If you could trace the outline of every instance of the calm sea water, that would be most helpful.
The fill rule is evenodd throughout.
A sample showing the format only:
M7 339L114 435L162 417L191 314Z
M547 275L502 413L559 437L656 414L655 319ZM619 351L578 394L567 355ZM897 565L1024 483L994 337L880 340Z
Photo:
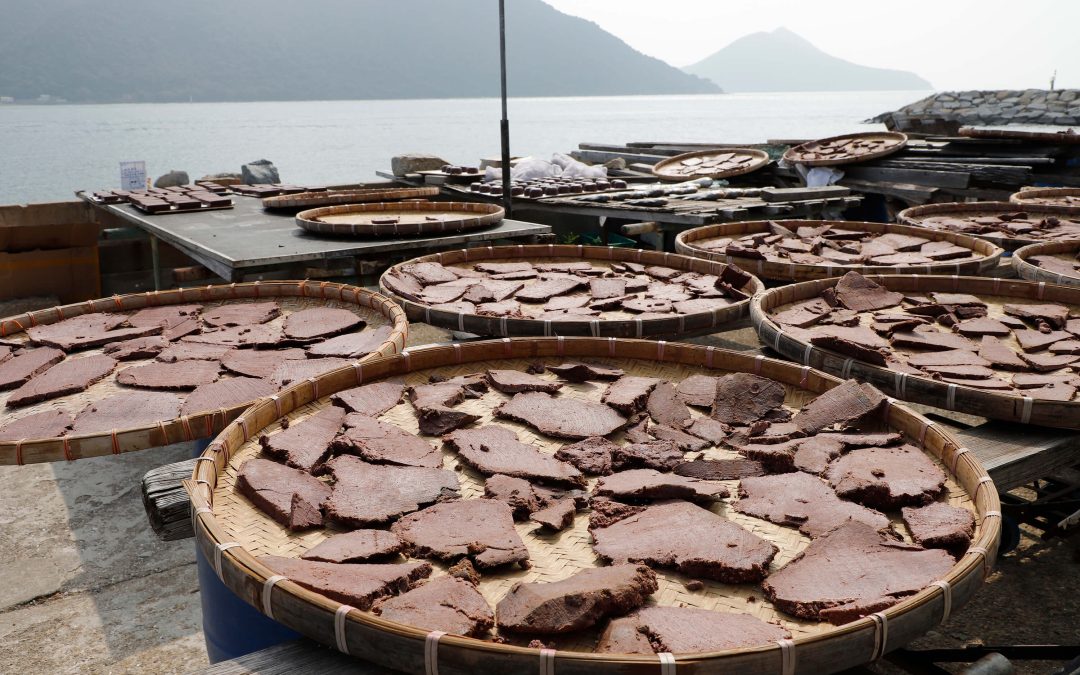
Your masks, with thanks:
M75 190L119 187L119 161L144 160L152 178L175 168L186 171L194 178L219 171L237 171L244 162L266 157L276 164L284 181L314 183L373 181L376 169L388 169L391 156L407 152L429 152L458 164L476 164L480 157L499 155L498 99L461 99L457 100L413 100L33 106L0 106L0 203L23 203L71 199ZM623 143L631 141L761 142L770 138L813 138L867 128L860 121L919 99L927 92L846 92L842 93L787 93L636 97L519 98L510 101L511 147L513 154L543 157L575 149L579 142Z

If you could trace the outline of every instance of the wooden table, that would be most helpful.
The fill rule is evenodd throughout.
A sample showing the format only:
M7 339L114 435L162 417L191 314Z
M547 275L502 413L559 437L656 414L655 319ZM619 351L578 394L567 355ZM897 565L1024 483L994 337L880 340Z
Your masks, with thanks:
M329 238L309 234L295 225L293 213L265 211L259 198L233 195L234 209L148 215L127 204L100 205L90 200L87 193L79 192L76 196L148 233L150 237L156 291L162 286L158 253L158 240L172 245L225 280L231 282L242 281L248 276L286 268L303 267L305 263L346 258L372 259L385 257L389 254L403 254L407 257L501 239L517 239L521 243L536 243L551 233L551 226L508 219L493 228L445 236L392 238Z

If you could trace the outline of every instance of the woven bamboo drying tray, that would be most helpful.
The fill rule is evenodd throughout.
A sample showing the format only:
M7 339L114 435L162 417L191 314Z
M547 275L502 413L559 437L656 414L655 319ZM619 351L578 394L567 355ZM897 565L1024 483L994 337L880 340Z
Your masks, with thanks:
M364 318L368 327L391 325L391 336L363 360L404 350L408 327L404 312L389 299L377 293L353 286L326 282L288 281L260 282L180 289L117 296L35 311L0 320L0 337L19 342L26 340L25 330L31 326L54 323L67 318L95 312L130 312L149 307L195 303L208 307L246 302L277 301L283 314L274 323L293 312L314 307L336 307L349 309ZM212 436L223 428L251 403L246 403L226 409L208 410L147 426L117 429L110 432L5 442L0 440L0 465L8 465L80 459L129 452ZM118 393L147 390L121 386L116 382L115 373L124 368L152 362L152 358L122 362L112 374L81 392L14 409L1 407L0 422L7 423L37 412L62 409L73 415L86 406ZM100 348L77 352L67 358L74 359L102 352ZM11 394L0 391L0 406Z
M341 236L392 236L454 233L485 228L499 224L504 216L504 209L494 204L465 202L379 202L364 204L350 204L312 209L300 212L296 217L297 225L307 231L319 234ZM397 220L392 223L376 223L371 221L384 218Z
M401 297L388 289L381 277L380 290L403 306L410 320L477 335L518 337L539 336L647 337L700 335L714 332L724 325L748 317L749 300L743 300L715 310L669 318L637 319L629 312L608 312L609 318L560 321L556 320L522 319L484 316L439 309ZM702 274L718 274L727 266L722 263L663 252L609 247L550 244L468 248L419 257L390 268L383 276L405 265L422 262L435 262L445 265L469 264L484 261L526 261L560 262L585 260L597 263L632 262L648 265L659 265ZM755 276L742 290L751 296L765 288Z
M557 652L449 635L439 636L347 607L276 576L255 557L268 554L295 556L325 538L326 532L289 533L259 511L233 489L239 465L259 453L258 436L281 428L281 418L294 423L329 405L330 393L389 377L409 383L427 382L429 375L452 376L491 368L521 368L540 359L549 364L582 358L623 368L628 374L661 377L674 381L695 373L753 372L783 383L787 390L785 405L795 408L841 382L835 377L778 360L689 344L594 338L551 338L490 341L427 347L341 369L286 389L275 401L265 400L247 410L218 436L196 464L193 479L184 483L192 496L197 542L223 582L244 600L293 629L344 652L407 672L470 675L477 673L559 673L563 675L594 675L598 672L626 675L737 673L827 673L868 662L933 628L971 598L987 575L998 547L1001 508L989 477L974 457L943 429L901 405L889 404L886 422L937 460L948 476L948 502L974 511L977 527L972 544L944 579L881 613L840 626L801 621L777 612L755 587L707 583L703 591L687 591L682 575L659 571L661 587L653 599L660 604L749 612L763 619L779 620L794 636L780 643L704 654L675 655L674 665L660 666L662 657L590 653L593 641L561 636ZM587 518L579 514L572 529L545 536L522 524L517 528L530 551L532 568L485 575L479 589L492 605L517 581L555 581L596 565L585 526ZM797 531L745 516L721 504L716 507L729 518L774 541L781 548L772 570L790 561L808 542ZM464 498L477 498L483 491L481 478L446 453L443 467L458 469ZM493 392L461 405L487 423L503 395ZM383 419L415 432L415 416L406 402L384 414ZM560 444L513 423L498 420L549 453ZM565 384L560 395L598 400L604 387ZM437 575L446 567L436 563Z
M1003 250L991 243L965 234L932 231L904 225L849 221L784 220L783 226L793 229L804 226L815 227L827 224L846 229L878 234L894 233L920 237L933 241L947 241L973 251L976 257L969 260L937 262L925 265L846 265L838 263L812 265L737 257L701 247L698 243L704 240L724 237L737 238L748 234L768 231L770 221L751 221L703 226L679 233L675 240L676 251L681 254L734 264L764 279L784 281L800 281L840 276L852 271L867 274L977 274L997 266Z
M1064 402L990 392L899 372L860 361L804 342L784 332L769 316L771 311L798 301L818 297L821 291L835 285L839 279L833 278L794 284L769 290L751 300L751 320L762 343L790 359L831 373L872 383L883 391L900 399L990 418L1053 427L1080 429L1080 400ZM866 275L869 279L891 290L905 293L950 292L975 294L984 300L991 309L991 316L1000 315L1000 306L1008 302L1061 303L1080 309L1080 290L1042 283L991 278L944 276L886 276Z
M1026 204L1022 207L1009 202L958 202L929 204L911 207L900 212L897 216L898 223L931 229L922 226L922 219L943 216L953 216L963 218L981 215L998 215L1004 213L1016 213L1020 211L1035 216L1056 216L1062 218L1080 220L1080 209L1075 207L1035 204ZM996 232L988 234L975 234L969 235L990 241L1007 251L1012 251L1027 245L1046 241L1021 237L1008 237Z
M660 179L668 181L685 181L703 177L720 179L748 174L758 170L769 164L770 158L768 154L762 150L747 148L727 148L723 149L706 150L681 154L658 162L652 169L652 173ZM750 157L752 161L743 166L725 170L721 169L705 173L696 173L684 174L675 172L670 169L681 164L685 160L697 158L706 160L727 154Z
M1019 129L968 127L961 127L958 131L959 136L974 138L995 139L1016 139L1057 144L1080 144L1080 135L1071 130L1067 132L1058 132L1038 131Z
M261 200L265 209L307 209L324 206L371 202L388 202L412 199L425 199L439 195L439 187L417 187L415 188L373 188L349 190L316 192L307 192L269 197Z
M1022 205L1045 205L1069 207L1080 210L1080 188L1063 188L1026 188L1012 194L1009 199L1010 203ZM1073 199L1072 203L1066 200Z
M792 164L798 163L808 166L827 166L857 163L880 158L902 150L907 144L907 135L899 132L879 131L859 133L846 134L818 139L789 148L783 155L783 160ZM885 146L879 150L861 155L845 155L816 159L799 159L799 153L812 150L824 143L840 140L858 140L858 139L881 140L887 141Z
M1013 268L1021 278L1039 282L1045 282L1067 286L1080 287L1080 271L1073 275L1066 275L1046 269L1028 261L1031 257L1041 255L1054 255L1065 254L1071 259L1075 259L1080 252L1080 240L1075 241L1049 242L1028 245L1015 251L1012 257Z

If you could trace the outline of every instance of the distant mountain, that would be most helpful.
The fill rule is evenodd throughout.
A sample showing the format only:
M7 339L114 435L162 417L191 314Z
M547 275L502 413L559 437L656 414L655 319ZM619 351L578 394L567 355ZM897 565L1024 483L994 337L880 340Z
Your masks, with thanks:
M180 2L135 0L5 0L0 32L0 95L24 100L49 95L73 101L213 101L474 97L498 95L498 11L495 2L424 0L191 0ZM719 92L718 86L636 51L595 24L560 12L540 0L507 1L509 92L515 96L676 94Z
M708 78L729 92L799 91L906 90L931 90L931 83L911 72L862 66L827 54L802 37L785 28L779 28L773 31L753 33L738 39L719 51L697 63L683 68L686 72Z

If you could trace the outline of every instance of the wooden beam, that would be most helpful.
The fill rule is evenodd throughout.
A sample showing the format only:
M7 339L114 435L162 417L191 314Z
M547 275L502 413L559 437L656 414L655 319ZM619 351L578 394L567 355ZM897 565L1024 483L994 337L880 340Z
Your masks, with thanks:
M1053 473L1059 469L1077 463L1077 451L1080 447L1080 432L1001 422L989 422L977 427L956 432L959 440L975 454L993 479L998 490L1003 492L1020 486Z

